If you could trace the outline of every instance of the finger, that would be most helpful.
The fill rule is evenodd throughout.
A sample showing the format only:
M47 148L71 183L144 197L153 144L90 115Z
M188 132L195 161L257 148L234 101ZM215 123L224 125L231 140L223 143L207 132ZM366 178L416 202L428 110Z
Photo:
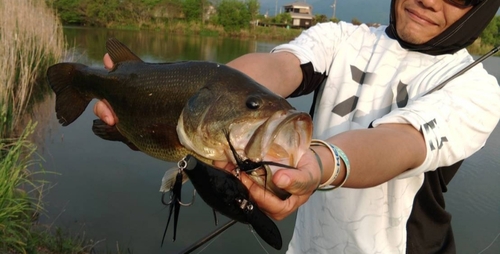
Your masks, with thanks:
M248 189L252 198L252 200L256 202L260 209L273 219L278 220L283 219L295 211L299 205L295 206L300 197L296 196L292 196L288 199L284 201L278 198L270 192L254 182L244 173L239 176L242 182Z
M112 69L114 64L113 63L111 59L111 58L108 53L106 53L103 58L104 65L107 70Z
M114 125L118 123L118 119L109 104L104 100L99 100L94 106L94 114L97 116L107 124L110 125Z
M317 187L319 179L319 175L313 175L313 172L308 170L286 169L281 169L276 172L273 176L273 182L280 188L284 189L292 194L296 195L300 195L311 194Z

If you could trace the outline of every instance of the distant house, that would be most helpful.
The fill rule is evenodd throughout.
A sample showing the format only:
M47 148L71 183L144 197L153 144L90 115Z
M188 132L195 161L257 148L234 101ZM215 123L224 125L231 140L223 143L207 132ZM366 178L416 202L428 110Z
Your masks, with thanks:
M283 6L285 14L286 13L290 13L292 19L292 23L291 26L294 27L303 28L307 28L311 26L314 17L312 14L312 6L306 3L300 2L297 2L293 3L287 4Z

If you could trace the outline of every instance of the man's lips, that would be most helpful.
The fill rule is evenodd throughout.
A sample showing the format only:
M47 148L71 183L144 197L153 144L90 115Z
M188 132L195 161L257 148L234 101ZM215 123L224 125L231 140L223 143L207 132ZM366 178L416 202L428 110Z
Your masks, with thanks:
M417 22L423 24L437 25L435 22L426 16L422 14L421 14L417 11L412 9L406 8L405 10L408 14L410 18L411 18Z

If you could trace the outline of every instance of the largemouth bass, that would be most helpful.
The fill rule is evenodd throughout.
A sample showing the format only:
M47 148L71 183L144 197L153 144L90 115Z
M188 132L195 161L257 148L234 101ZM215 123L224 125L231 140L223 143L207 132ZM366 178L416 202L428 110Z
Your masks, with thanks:
M149 155L162 160L176 162L186 155L191 154L209 163L215 160L237 162L234 153L243 160L248 160L253 162L274 161L288 166L295 167L303 153L309 148L312 132L312 123L309 115L295 110L285 99L275 94L246 75L225 65L203 61L185 61L169 63L145 63L117 39L109 39L105 47L114 63L114 68L110 70L89 67L78 63L59 63L48 68L47 77L50 85L56 94L56 109L57 117L63 126L69 125L81 115L92 99L97 98L108 102L118 118L118 123L112 128L119 133L115 133L94 122L94 132L105 139L119 140ZM282 199L287 198L270 180L272 175L254 174L253 178ZM230 148L229 141L235 149Z
M237 178L232 178L225 174L215 174L215 168L206 166L215 161L230 161L249 174L252 179L280 198L285 200L290 194L278 188L272 182L273 171L280 167L296 167L299 160L309 147L312 133L312 121L308 114L295 110L284 98L280 97L241 72L222 64L203 61L188 61L168 63L145 63L117 39L109 39L105 47L114 63L113 70L94 68L77 63L59 63L48 68L47 75L48 81L56 96L56 113L60 123L64 126L69 125L78 118L94 98L107 101L119 120L114 127L104 125L101 121L94 121L93 132L104 139L121 141L131 147L161 160L177 162L189 154L206 163L202 168L221 181L228 181L238 189L243 186ZM255 217L241 219L240 211L229 210L211 201L212 208L223 211L229 217L259 227L256 231L274 247L281 247L281 237L277 238L275 226L270 219L257 223L264 215L256 206ZM229 190L219 189L214 192L203 183L203 177L195 173L198 193L205 197L215 193L213 199L230 200L235 193ZM180 200L180 185L170 185L166 187L177 195L172 201ZM177 202L174 221L176 226L179 207ZM242 193L250 203L248 192Z

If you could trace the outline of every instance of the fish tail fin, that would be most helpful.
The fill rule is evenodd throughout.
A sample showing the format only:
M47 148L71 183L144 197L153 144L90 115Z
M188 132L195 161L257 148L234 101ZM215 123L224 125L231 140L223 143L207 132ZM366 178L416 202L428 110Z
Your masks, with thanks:
M254 208L250 213L248 218L248 222L252 225L252 227L261 238L267 243L271 246L278 250L282 249L282 239L281 234L278 228L274 222L267 216L254 204Z
M59 63L49 67L47 71L47 79L52 89L56 95L56 109L57 117L62 125L66 126L70 124L80 116L93 98L86 96L78 91L75 86L74 77L81 69L88 67L82 64L72 63Z

